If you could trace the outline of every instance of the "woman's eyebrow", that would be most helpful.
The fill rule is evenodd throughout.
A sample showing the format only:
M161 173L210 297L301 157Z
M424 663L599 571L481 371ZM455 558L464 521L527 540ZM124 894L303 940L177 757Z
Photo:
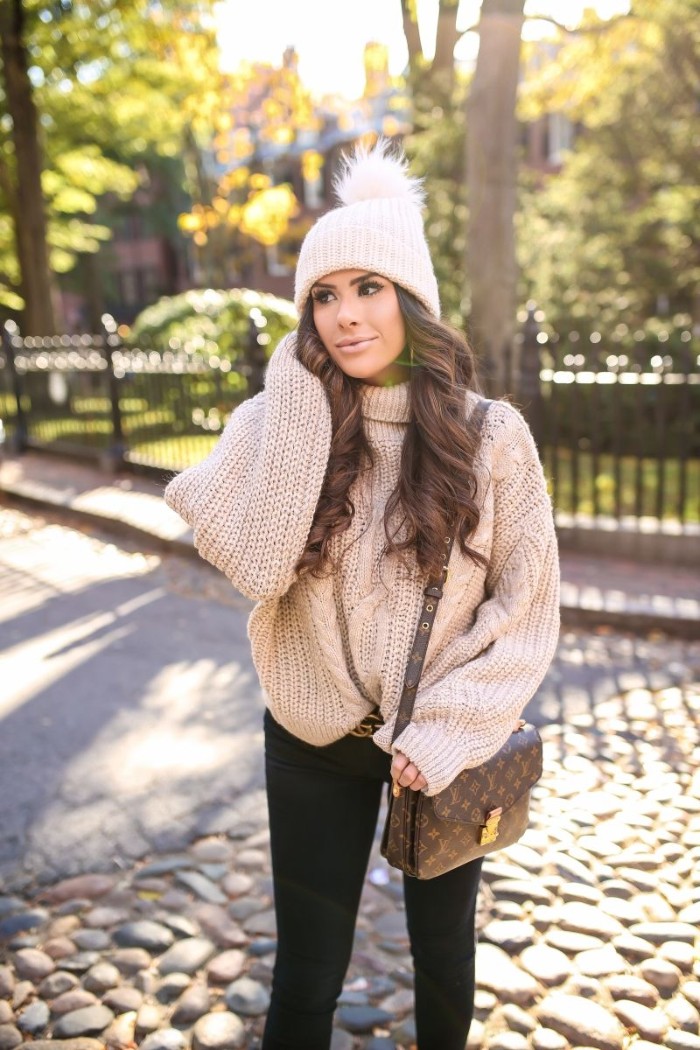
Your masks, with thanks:
M353 286L371 277L380 276L375 272L367 272L358 277L351 280L349 285ZM325 288L335 290L336 286L330 282L320 281L316 281L312 287L313 288Z

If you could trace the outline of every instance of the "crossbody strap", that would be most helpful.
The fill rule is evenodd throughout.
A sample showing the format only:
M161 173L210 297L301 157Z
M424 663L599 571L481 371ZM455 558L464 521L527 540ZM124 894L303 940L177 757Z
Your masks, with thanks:
M402 693L392 739L392 744L411 721L418 687L436 614L438 604L443 594L443 589L447 576L449 559L454 542L454 534L446 538L443 567L439 577L430 578L424 592L424 599L420 617L406 671ZM493 402L488 399L481 399L471 413L470 420L476 423L479 434L489 407Z

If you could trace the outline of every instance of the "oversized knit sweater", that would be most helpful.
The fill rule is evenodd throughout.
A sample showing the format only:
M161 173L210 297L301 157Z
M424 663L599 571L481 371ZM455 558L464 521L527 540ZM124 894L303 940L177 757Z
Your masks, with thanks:
M333 539L332 554L341 561L336 572L321 579L294 570L308 538L328 462L331 434L330 407L322 383L297 360L294 332L280 343L269 363L264 390L234 411L218 444L206 460L176 476L166 487L165 500L192 526L196 549L256 603L247 625L253 658L271 714L289 731L312 745L327 745L343 736L377 705L386 721L372 739L382 750L404 752L425 776L428 796L441 791L462 770L485 761L505 743L519 714L542 680L555 650L559 626L558 561L551 507L535 445L521 415L505 401L492 404L486 417L476 465L482 518L470 544L486 556L488 568L476 565L454 545L443 597L437 612L412 721L392 745L391 737L426 582L411 555L407 564L395 555L384 555L384 506L398 478L401 450L409 415L409 383L387 388L362 386L364 428L375 458L371 471L363 472L350 491L355 510L350 529ZM465 418L477 399L470 392L465 405Z

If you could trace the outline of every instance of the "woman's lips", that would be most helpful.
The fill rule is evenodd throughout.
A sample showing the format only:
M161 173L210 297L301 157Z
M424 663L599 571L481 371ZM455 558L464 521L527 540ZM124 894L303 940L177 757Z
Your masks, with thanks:
M343 345L337 344L337 348L341 353L350 354L362 352L365 349L374 341L376 337L369 337L365 339L355 341Z

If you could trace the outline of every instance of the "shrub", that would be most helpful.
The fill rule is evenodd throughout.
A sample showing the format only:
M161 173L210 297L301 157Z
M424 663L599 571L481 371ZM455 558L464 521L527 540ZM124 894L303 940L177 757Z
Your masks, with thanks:
M298 317L290 301L268 294L246 289L217 290L211 289L197 289L161 299L138 315L126 340L128 346L162 350L167 348L195 353L215 353L234 362L243 358L248 337L251 318L258 329L258 342L269 357L281 338L295 327Z

